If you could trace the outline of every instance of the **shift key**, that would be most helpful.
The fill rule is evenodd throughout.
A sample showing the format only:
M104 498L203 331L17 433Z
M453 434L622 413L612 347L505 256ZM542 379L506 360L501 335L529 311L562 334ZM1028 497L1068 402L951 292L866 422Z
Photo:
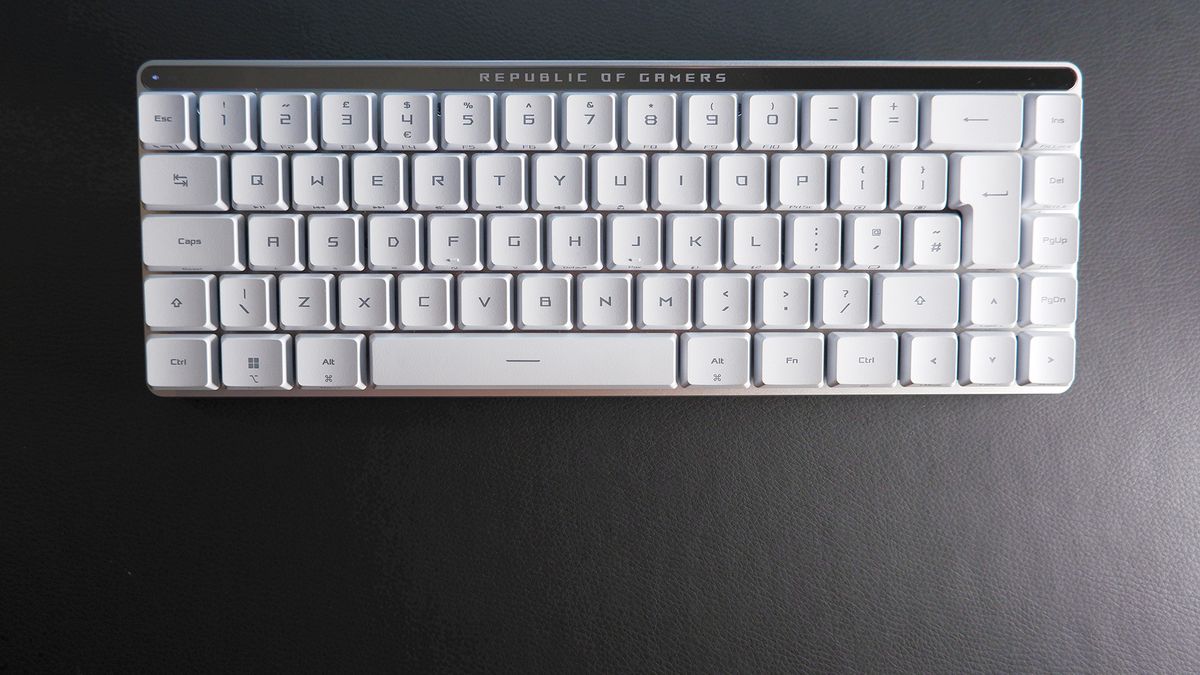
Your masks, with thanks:
M143 263L149 271L241 271L245 269L244 216L238 215L146 216L142 222Z

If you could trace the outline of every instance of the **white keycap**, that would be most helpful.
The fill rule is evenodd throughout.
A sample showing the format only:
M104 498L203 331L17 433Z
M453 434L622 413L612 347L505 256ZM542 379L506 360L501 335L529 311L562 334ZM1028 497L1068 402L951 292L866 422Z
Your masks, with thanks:
M801 123L801 147L806 150L855 150L858 144L857 131L858 121L857 96L851 93L829 94L810 94L803 95Z
M295 371L298 385L303 388L366 389L366 341L362 334L340 334L335 335L298 335L295 340Z
M482 244L481 232L482 226L482 216L478 214L452 215L446 214L432 214L427 219L428 251L427 267L432 270L458 271L483 269Z
M229 209L228 157L223 154L172 154L145 154L140 160L141 200L148 211L223 211Z
M542 268L542 247L541 242L542 218L541 214L490 214L487 221L488 268L498 270L538 270Z
M676 98L675 94L632 94L624 94L622 105L622 148L626 150L660 151L675 150L678 146L677 137Z
M287 210L290 205L290 164L285 153L259 153L247 154L239 153L232 155L230 162L233 208L240 210L259 210L280 211Z
M283 274L278 277L279 299L279 324L283 330L333 330L335 326L334 318L335 313L333 289L334 283L334 276L330 274Z
M197 98L193 92L153 92L140 94L138 102L139 136L145 150L178 150L189 151L197 149Z
M551 214L546 219L547 259L547 267L552 270L598 270L602 268L601 240L601 216L597 214Z
M443 149L453 151L476 151L495 150L498 146L496 137L494 113L495 94L487 93L470 93L468 94L445 94L442 98L442 119Z
M861 146L863 150L914 150L918 145L918 126L917 119L918 103L916 94L890 93L867 94L862 99L861 120L862 131Z
M292 214L288 215L250 215L247 220L248 256L250 269L257 271L300 271L304 269L307 254L306 229L303 223L303 216Z
M504 210L523 211L528 208L526 181L527 156L519 153L478 153L473 155L470 162L474 188L472 208L476 210Z
M920 105L921 147L928 150L960 150L993 151L1018 150L1022 141L1022 102L1019 94L927 94L922 96Z
M318 149L317 134L317 96L312 93L263 93L260 99L260 130L261 146L264 150L283 151L314 151Z
M683 113L682 146L683 150L724 151L734 150L738 148L737 108L737 96L731 93L715 94L701 94L689 93L682 96Z
M432 93L385 93L381 99L381 136L383 149L395 151L425 151L437 149L437 116L434 112L436 104L436 95Z
M956 333L951 332L906 332L901 335L900 352L900 380L904 386L951 386L956 379L958 346Z
M207 150L253 150L257 149L258 125L257 96L252 93L202 93L199 98L200 130L201 147Z
M556 95L548 93L529 94L525 93L506 93L501 96L504 135L502 146L505 150L533 151L542 150L553 150L557 148L557 132Z
M402 211L408 208L407 194L408 178L407 174L408 160L407 155L384 153L360 153L352 156L351 165L351 172L353 183L353 208L358 211Z
M770 172L772 177L771 208L777 210L825 210L827 201L826 156L818 153L798 153L794 154L779 153L772 155Z
M1074 337L1067 333L1039 332L1022 332L1018 339L1018 383L1024 385L1070 385L1074 378L1074 366L1075 344Z
M220 342L221 358L221 378L224 385L232 389L262 389L291 390L294 385L292 346L292 336L286 334L242 335L222 335Z
M886 387L896 384L898 365L898 341L895 333L861 333L831 332L827 340L827 383L831 386L871 386Z
M818 328L847 328L864 329L868 327L870 295L870 277L864 273L821 273L814 276L813 313L813 323Z
M797 99L795 94L761 93L749 93L743 95L742 124L742 148L748 150L762 150L781 151L796 150L798 146Z
M302 211L348 210L349 162L345 154L293 154L292 159L292 200L294 209Z
M378 136L377 98L375 93L326 93L321 95L321 130L322 148L328 150L351 151L372 151L378 148L377 140Z
M959 383L965 386L980 385L1012 385L1015 379L1016 350L1017 344L1014 334L1005 332L965 331L961 334L959 340Z
M511 311L512 285L512 277L507 274L464 274L459 276L458 288L459 327L464 330L511 330L513 326Z
M647 196L646 155L637 153L596 153L591 157L592 208L599 210L623 210L640 211L647 209Z
M840 214L831 213L821 214L788 214L785 219L784 258L784 267L788 269L825 270L835 270L841 267L841 246L842 220Z
M947 201L947 159L945 155L933 153L901 153L892 155L890 164L889 197L890 208L896 210L920 210L939 211L944 209Z
M577 325L583 330L627 330L632 328L631 314L632 304L631 290L632 284L632 276L628 274L603 274L585 273L577 276Z
M751 279L749 274L719 273L705 273L696 276L696 303L697 307L696 328L708 330L748 329L751 325Z
M755 385L771 387L820 387L824 382L824 336L820 333L757 333L754 338L755 360Z
M373 214L367 217L368 267L372 270L409 271L422 269L423 238L422 216L418 214L392 215Z
M221 326L224 331L272 331L278 328L277 287L276 277L270 274L254 275L236 275L226 274L221 277L219 283Z
M453 320L455 309L453 288L454 280L450 274L400 274L397 279L397 288L399 327L404 330L450 330L454 327Z
M309 217L307 223L308 257L310 269L317 271L362 271L365 267L365 251L363 231L363 216L358 214L346 215L314 215Z
M636 276L638 305L637 327L646 330L686 330L692 327L691 275L672 273L645 273Z
M950 158L949 195L948 206L961 211L963 220L962 263L964 267L975 269L1010 269L1016 267L1019 260L1021 205L1021 159L1017 153L953 153Z
M1031 214L1024 217L1022 225L1022 252L1021 265L1035 267L1068 267L1076 264L1078 255L1078 238L1079 222L1075 216L1066 214Z
M217 298L216 293L216 278L210 274L197 275L150 275L144 279L144 303L145 323L150 329L158 331L210 331L216 329Z
M807 329L810 324L810 275L802 273L765 273L755 275L755 327L762 329Z
M662 270L662 217L658 214L611 214L606 218L608 250L607 268L614 270Z
M722 227L721 216L717 214L668 214L666 221L666 259L668 269L689 270L719 270L722 264L721 235Z
M152 335L146 339L146 365L148 385L155 388L168 389L203 389L214 390L218 388L216 367L217 359L217 336L213 334L200 335L192 334L174 335Z
M899 214L847 214L844 219L845 223L845 267L849 269L887 270L900 268L900 256L901 221Z
M767 206L767 157L763 154L731 153L720 153L712 156L712 184L711 205L713 210L764 210Z
M616 118L616 95L611 93L573 93L562 95L562 147L566 150L597 150L601 151L617 149Z
M245 218L241 215L208 215L174 216L161 215L142 218L142 233L143 262L149 271L240 271L245 269L243 238Z
M961 324L965 327L1006 328L1011 327L1016 323L1018 306L1018 281L1016 275L1006 274L967 273L961 276Z
M395 329L394 294L395 278L389 274L341 274L338 280L339 325L342 330L378 330L389 331Z
M959 311L958 303L959 295L958 275L951 273L877 273L873 279L872 326L893 329L921 329L954 328L958 325Z
M580 211L587 208L587 199L585 186L587 158L584 154L549 153L533 155L531 183L533 188L532 201L534 210L571 210Z
M736 270L773 270L781 268L781 217L777 214L731 214L726 217L726 245L727 267Z
M1067 151L1075 149L1080 142L1081 130L1081 99L1077 96L1069 94L1031 94L1025 96L1025 147L1034 150Z
M658 153L651 156L652 171L651 208L662 211L702 211L708 209L707 184L707 156L699 153Z
M958 215L951 213L938 213L916 214L905 214L903 221L903 264L906 269L919 270L955 270L959 265L961 223Z
M746 333L720 333L708 334L686 333L681 336L682 385L687 386L746 388L750 386L750 335Z
M1023 190L1025 207L1037 209L1064 209L1073 208L1078 204L1080 197L1080 160L1078 156L1062 154L1045 154L1047 155L1027 156L1024 160L1024 183Z
M412 208L416 210L438 210L461 211L467 209L466 189L467 183L466 172L467 162L465 154L451 153L415 154L411 157L412 168Z
M866 154L862 153L844 154L838 153L831 156L830 187L830 207L839 210L863 210L878 211L886 208L887 198L887 156L882 154Z
M517 276L518 319L517 326L524 330L568 330L572 327L571 274L536 273L525 273Z
M1035 273L1020 275L1020 321L1023 326L1068 326L1074 323L1076 315L1076 306L1077 282L1073 277L1060 274L1040 274Z

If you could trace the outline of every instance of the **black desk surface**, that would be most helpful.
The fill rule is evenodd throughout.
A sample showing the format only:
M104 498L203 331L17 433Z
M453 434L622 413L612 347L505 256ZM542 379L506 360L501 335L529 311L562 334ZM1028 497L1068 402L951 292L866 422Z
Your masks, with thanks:
M1197 671L1200 663L1200 216L1196 178L1200 163L1200 11L1194 2L835 3L597 2L295 4L221 1L191 3L34 3L6 15L1 113L4 257L3 445L0 449L0 670L477 670L762 672L788 670ZM1069 394L1053 397L455 400L160 400L143 388L133 73L144 59L185 58L875 58L1072 60L1084 73L1086 121L1078 381Z

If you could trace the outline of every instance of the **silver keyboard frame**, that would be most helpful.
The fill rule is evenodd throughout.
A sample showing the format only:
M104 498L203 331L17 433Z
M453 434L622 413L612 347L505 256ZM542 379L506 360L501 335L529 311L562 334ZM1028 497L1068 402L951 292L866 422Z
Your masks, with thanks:
M136 85L137 96L147 91L198 90L163 82L161 86L145 86L146 72L157 68L202 67L247 68L394 68L417 69L457 68L493 71L500 69L578 68L711 70L725 68L933 68L937 69L984 68L1066 68L1075 72L1075 84L1069 88L1040 89L1034 88L987 89L991 91L1074 93L1082 98L1082 72L1074 63L1053 61L827 61L751 60L638 61L624 60L444 60L440 61L330 60L150 60L137 70ZM1056 394L1065 392L1072 386L963 386L956 382L948 387L909 386L873 387L831 387L824 383L817 387L755 387L743 388L677 387L673 389L557 388L464 389L460 388L382 389L370 385L364 390L304 389L297 386L290 390L232 390L222 386L216 390L186 390L146 387L156 396L193 398L304 397L421 397L664 396L817 396L1011 394ZM566 88L547 83L524 90L555 91L622 91L634 89L626 85L608 83ZM469 86L432 87L436 91L507 91L515 88L495 83L476 83ZM223 89L258 93L285 88L263 88L238 80ZM636 89L683 92L697 90L665 83ZM368 88L356 84L336 89L295 86L286 89L319 92ZM1067 329L1054 329L1076 337L1076 379L1080 349L1076 330L1077 322ZM898 88L870 88L870 92L922 92L930 89ZM711 91L756 91L731 83L723 89L708 87ZM982 89L936 89L946 93L972 93ZM536 331L543 334L579 334L583 331ZM139 202L139 219L156 212L147 211ZM136 142L138 163L144 153L140 142ZM366 367L369 374L371 353L368 349ZM1078 263L1071 270L1078 282ZM462 333L458 328L437 334ZM740 331L719 331L755 333L757 328ZM143 279L151 273L142 265ZM220 337L224 332L219 328L211 333ZM153 332L144 326L144 339ZM812 328L808 332L832 332ZM851 87L842 87L834 90L855 90ZM961 334L962 328L950 329Z

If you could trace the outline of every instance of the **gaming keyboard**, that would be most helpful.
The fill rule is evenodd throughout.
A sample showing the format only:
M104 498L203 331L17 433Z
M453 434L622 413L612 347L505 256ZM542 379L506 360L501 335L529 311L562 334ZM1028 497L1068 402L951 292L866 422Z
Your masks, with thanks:
M146 379L154 394L183 396L880 394L1060 393L1074 381L1082 113L1080 72L1066 63L848 62L348 62L153 61L140 68L137 81Z

